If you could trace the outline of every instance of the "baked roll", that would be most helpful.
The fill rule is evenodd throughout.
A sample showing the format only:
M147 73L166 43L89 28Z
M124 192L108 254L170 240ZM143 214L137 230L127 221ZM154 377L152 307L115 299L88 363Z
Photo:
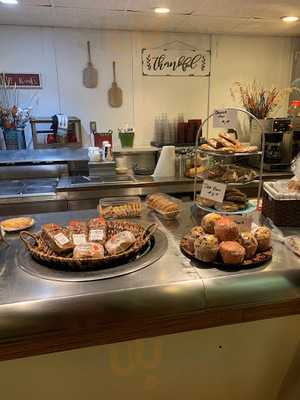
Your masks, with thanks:
M261 251L265 251L271 248L271 237L272 235L271 230L266 227L260 227L255 230L254 235L258 243L258 250Z
M217 238L213 235L211 235L207 234L200 238L196 239L195 244L194 242L195 252L195 258L201 261L206 262L212 262L216 260L219 248L219 244Z
M234 265L242 264L244 260L246 252L246 251L238 242L232 241L225 241L220 244L220 252L222 259L225 264Z
M221 242L226 241L237 241L239 238L239 232L238 225L231 220L230 218L226 217L221 217L215 224L214 231L215 229L215 234L217 237Z
M257 251L258 247L258 243L254 235L250 232L242 232L240 236L240 240L239 241L242 246L245 250L246 251L245 255L245 259L250 259L254 257Z
M210 213L206 215L205 215L201 222L201 225L205 232L209 234L214 234L215 232L215 226L216 222L220 220L222 217L221 215L214 213Z
M204 229L200 226L195 226L188 235L187 238L187 244L188 248L191 253L194 253L195 249L194 245L196 240L199 238L203 237L205 234Z

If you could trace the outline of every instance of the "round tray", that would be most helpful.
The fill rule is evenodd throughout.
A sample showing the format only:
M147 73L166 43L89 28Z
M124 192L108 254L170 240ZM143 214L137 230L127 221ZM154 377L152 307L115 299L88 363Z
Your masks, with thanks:
M262 252L256 254L254 258L245 261L241 264L235 265L226 264L221 261L217 260L213 262L207 263L201 261L195 258L194 254L189 251L187 247L187 239L183 238L180 243L180 248L183 254L192 260L197 262L197 263L205 265L207 267L213 267L218 268L223 270L226 269L233 270L231 269L248 268L257 267L271 260L273 251L270 249L266 251Z
M107 255L103 258L88 258L74 259L69 256L59 256L51 250L45 241L41 232L34 234L25 231L20 233L20 238L24 243L28 251L36 261L57 270L74 271L87 271L110 267L117 266L129 260L143 250L147 245L153 233L155 232L157 225L153 224L145 228L138 224L126 221L107 221L107 237L108 239L119 232L126 230L131 231L135 236L136 240L134 244L126 251L116 255Z
M246 215L252 213L256 211L256 207L253 203L249 202L248 203L247 207L245 209L232 212L227 211L223 211L217 210L214 208L213 208L202 206L199 203L195 202L196 206L202 210L211 213L213 213L225 215Z

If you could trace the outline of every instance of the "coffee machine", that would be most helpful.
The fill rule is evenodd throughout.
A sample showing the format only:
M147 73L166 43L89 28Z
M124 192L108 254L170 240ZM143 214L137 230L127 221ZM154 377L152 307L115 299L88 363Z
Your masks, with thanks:
M269 171L285 171L289 170L291 162L293 158L293 134L294 118L268 118L265 127L265 145L264 170ZM259 160L254 160L255 166L259 167ZM300 130L300 117L299 119L299 132Z

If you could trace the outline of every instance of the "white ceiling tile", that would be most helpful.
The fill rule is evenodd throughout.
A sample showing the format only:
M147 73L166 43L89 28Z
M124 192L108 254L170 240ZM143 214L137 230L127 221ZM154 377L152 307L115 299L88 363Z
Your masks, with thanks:
M292 36L300 35L300 23L286 24L279 20L280 16L292 14L300 16L300 0L232 0L228 1L218 0L106 0L20 0L20 4L15 7L0 5L0 24L33 25L67 27L155 31L214 33L254 34ZM155 15L152 9L157 6L169 7L172 12L168 15ZM125 10L136 10L139 12L130 12ZM192 13L192 15L183 15L187 13Z

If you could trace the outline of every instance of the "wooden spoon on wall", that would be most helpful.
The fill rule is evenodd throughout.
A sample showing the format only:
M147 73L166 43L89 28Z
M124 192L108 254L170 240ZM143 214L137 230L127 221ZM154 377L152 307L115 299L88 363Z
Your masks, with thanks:
M113 78L112 87L109 89L108 94L109 102L110 106L115 108L120 107L122 106L123 100L123 95L122 91L118 86L116 80L116 64L114 60L113 65Z
M96 88L98 84L98 72L96 68L95 69L92 63L91 56L90 42L88 40L87 44L88 50L88 64L86 68L84 69L83 74L83 83L86 88Z

